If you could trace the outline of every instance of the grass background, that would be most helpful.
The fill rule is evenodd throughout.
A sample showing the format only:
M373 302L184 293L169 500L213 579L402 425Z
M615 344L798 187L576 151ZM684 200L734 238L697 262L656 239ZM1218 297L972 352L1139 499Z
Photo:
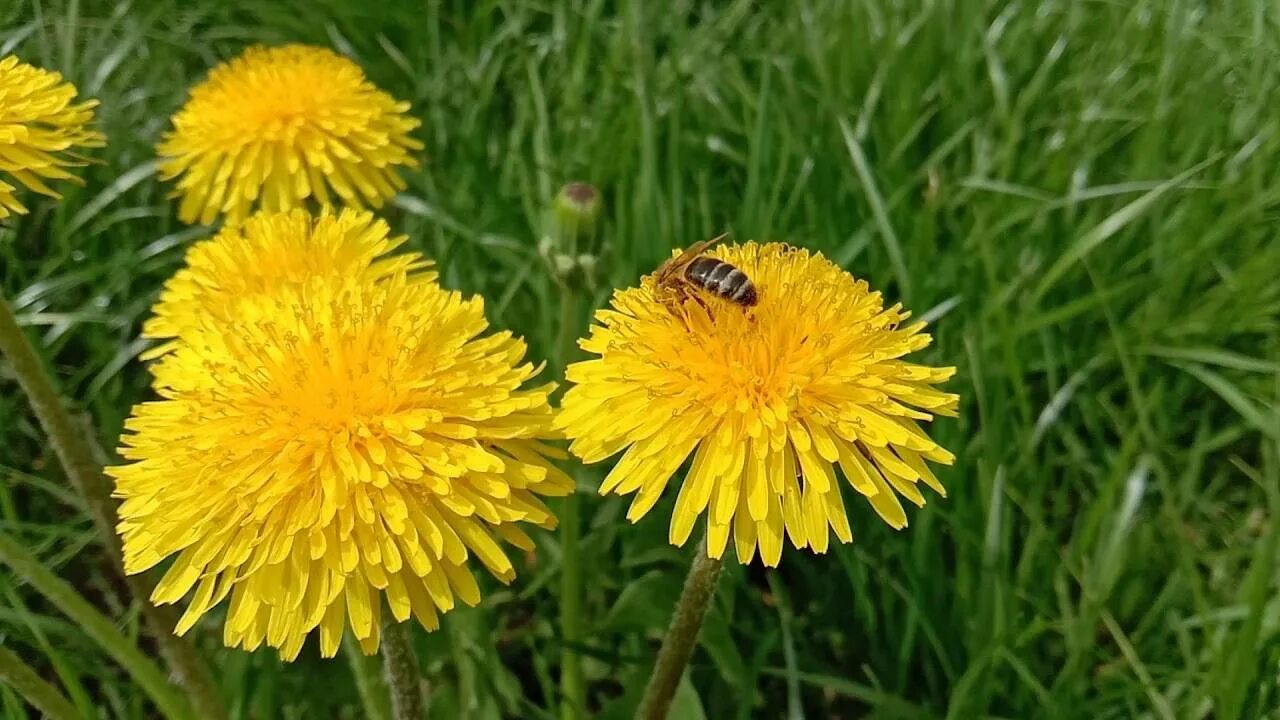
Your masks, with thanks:
M326 44L356 59L376 83L414 106L429 159L385 216L441 265L445 284L487 297L492 323L526 334L537 358L554 354L558 296L536 253L550 199L563 181L590 180L604 192L602 288L631 284L674 247L730 229L736 238L779 239L817 249L936 323L926 362L959 365L960 420L937 422L933 431L960 459L940 476L951 492L911 515L911 528L895 534L864 503L850 505L856 541L820 557L788 550L778 571L729 567L678 704L679 717L1280 718L1280 604L1276 603L1280 456L1280 249L1278 242L1280 11L1267 2L1166 0L674 2L244 0L0 0L0 51L61 72L95 98L110 145L61 204L25 196L34 212L0 226L0 284L106 449L112 448L130 404L148 396L137 334L150 302L190 242L211 231L180 226L153 169L153 145L192 82L251 42ZM565 648L557 631L560 540L545 533L510 590L489 582L483 607L448 614L440 632L415 636L432 691L433 717L551 717L563 655L583 653L591 713L626 718L664 626L689 554L664 544L671 497L637 527L625 523L622 501L594 497L595 469L583 472L586 643ZM137 609L120 605L96 542L12 379L0 365L0 524L135 634ZM311 645L296 663L221 648L217 614L195 632L237 717L360 717L382 713L376 663L350 655L322 662ZM0 573L0 638L91 716L142 718L153 712L130 681L83 633L5 570ZM11 718L26 716L20 697L0 686L0 705Z

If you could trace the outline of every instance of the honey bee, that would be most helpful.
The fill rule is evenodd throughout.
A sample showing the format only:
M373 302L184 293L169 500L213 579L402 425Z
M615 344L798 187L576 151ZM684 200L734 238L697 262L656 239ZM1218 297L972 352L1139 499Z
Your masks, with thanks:
M744 272L728 262L703 255L712 246L724 239L725 234L712 239L695 243L677 256L666 261L655 271L654 276L657 287L669 296L678 298L689 295L690 289L702 289L742 307L751 307L757 304L758 296L755 286Z

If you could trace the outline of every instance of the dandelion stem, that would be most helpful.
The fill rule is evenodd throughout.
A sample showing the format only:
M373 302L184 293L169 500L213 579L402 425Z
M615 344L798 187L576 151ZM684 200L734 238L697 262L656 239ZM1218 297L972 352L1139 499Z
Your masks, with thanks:
M658 654L653 671L646 686L636 717L643 720L665 720L676 691L694 650L698 634L713 596L722 567L722 560L708 557L705 536L696 552L674 611L672 621Z
M0 354L7 358L13 371L66 474L85 504L112 561L112 565L124 580L131 594L139 601L143 614L165 660L179 683L188 694L198 716L207 720L218 720L226 717L225 707L213 683L210 673L190 642L173 634L175 623L172 611L152 604L147 600L150 590L143 576L124 574L120 541L115 531L116 516L108 484L86 438L77 428L31 343L19 325L6 299L0 296Z
M381 644L386 680L390 691L393 717L397 720L421 720L425 715L425 704L420 673L415 652L411 642L409 624L391 621L384 629Z
M388 693L384 691L385 678L378 676L378 660L365 655L356 643L341 643L342 652L346 656L362 707L363 715L367 720L388 720L390 711Z
M562 643L561 688L562 697L561 720L576 720L585 715L585 689L578 649L582 641L582 584L580 546L581 512L576 490L564 499L560 516L559 536L562 543L560 602L561 637ZM563 377L578 336L577 319L579 299L576 291L567 287L562 290L557 361L559 376Z
M576 351L579 334L579 315L584 285L592 283L594 259L579 252L594 247L600 212L600 192L588 182L573 182L562 187L552 203L551 223L545 239L548 243L545 257L554 280L560 291L560 310L557 342L554 349L557 377L563 379ZM575 477L574 489L561 505L559 535L562 545L560 598L561 666L561 720L578 720L586 715L586 692L579 651L583 637L583 584L580 546L582 518Z

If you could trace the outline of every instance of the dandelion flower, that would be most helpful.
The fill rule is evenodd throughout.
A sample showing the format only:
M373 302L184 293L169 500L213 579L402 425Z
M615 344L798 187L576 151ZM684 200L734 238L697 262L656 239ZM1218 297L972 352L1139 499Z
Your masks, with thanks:
M955 368L930 368L901 359L931 342L921 322L902 325L909 315L899 304L886 308L880 296L820 255L783 245L747 243L710 252L742 270L755 284L759 303L746 308L705 292L666 304L658 299L653 276L645 277L639 287L615 292L610 308L600 311L582 349L599 357L570 365L566 378L572 383L555 424L573 440L570 451L589 464L626 451L600 486L600 493L635 494L627 517L634 523L651 510L680 466L692 455L692 464L679 490L669 529L670 543L683 546L700 515L707 514L708 555L722 557L731 529L739 562L748 563L757 551L769 567L779 563L785 533L795 547L826 552L831 530L842 543L852 541L836 465L857 495L865 498L885 522L897 529L908 523L898 495L922 506L921 481L940 494L945 492L924 461L951 463L954 457L928 437L915 421L955 414L958 397L930 387L951 377Z
M227 301L234 306L185 329L179 343L153 367L159 400L135 406L119 450L126 463L113 468L127 572L137 573L173 558L151 599L162 604L192 596L175 632L186 633L204 613L228 598L223 642L252 650L265 643L293 660L310 633L318 628L322 655L333 656L348 626L367 654L378 647L383 601L397 622L412 616L431 630L457 600L474 606L481 595L468 563L473 557L501 581L509 582L516 572L501 543L532 550L521 523L553 528L556 519L539 497L569 493L573 482L547 460L558 452L539 441L549 436L551 385L523 388L539 370L524 360L525 344L508 333L487 334L482 303L401 272L383 278L318 268L313 278ZM218 242L235 245L241 236L220 234Z
M421 123L405 114L410 107L370 84L357 64L329 50L299 44L280 47L253 47L237 58L213 69L206 80L192 89L188 103L173 117L173 128L158 145L163 179L179 178L175 195L182 197L178 216L185 222L210 224L221 213L233 224L242 221L255 206L271 212L303 206L309 197L323 205L378 206L406 186L396 169L401 166L418 167L412 153L423 146L409 135Z
M80 181L65 168L84 165L74 153L74 148L101 147L104 143L103 135L86 127L92 119L96 101L75 102L76 88L63 80L59 73L43 70L21 62L14 55L0 59L0 219L13 213L26 214L27 208L14 196L15 186L6 181L7 176L33 191L54 198L62 197L44 183L43 179Z
M416 281L433 281L436 276L429 261L414 253L385 256L406 242L405 236L388 238L389 226L367 211L344 209L338 214L323 213L317 220L302 209L278 213L253 214L243 225L224 227L214 238L193 245L186 255L186 267L178 271L166 284L143 329L143 337L168 340L143 354L144 360L170 352L186 329L195 328L208 315L227 320L237 300L252 296L268 295L284 286L301 284L321 273L358 276L370 282L412 270Z

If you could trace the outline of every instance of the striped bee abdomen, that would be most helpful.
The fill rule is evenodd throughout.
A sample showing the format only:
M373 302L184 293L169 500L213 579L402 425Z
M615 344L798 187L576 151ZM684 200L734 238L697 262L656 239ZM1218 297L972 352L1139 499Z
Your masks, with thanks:
M754 286L746 274L731 264L713 257L702 256L693 260L685 269L685 277L692 283L736 304L749 307L757 303L757 294Z

